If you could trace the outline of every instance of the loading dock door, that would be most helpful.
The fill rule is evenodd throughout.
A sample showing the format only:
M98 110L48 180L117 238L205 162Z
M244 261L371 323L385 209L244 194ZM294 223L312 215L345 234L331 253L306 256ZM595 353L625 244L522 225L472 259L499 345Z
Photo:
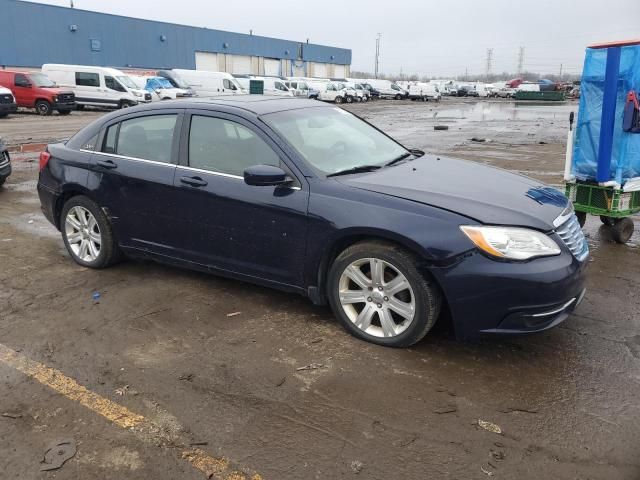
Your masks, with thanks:
M334 65L334 77L337 78L345 78L345 66L343 65L336 65L338 64Z
M239 74L251 74L251 57L247 56L233 55L232 58L232 73Z
M319 78L327 78L328 73L327 72L327 65L324 63L315 63L314 66L314 77Z
M264 75L269 76L280 76L280 60L274 59L264 58Z
M202 52L195 52L196 70L213 71L219 71L218 60L218 53Z

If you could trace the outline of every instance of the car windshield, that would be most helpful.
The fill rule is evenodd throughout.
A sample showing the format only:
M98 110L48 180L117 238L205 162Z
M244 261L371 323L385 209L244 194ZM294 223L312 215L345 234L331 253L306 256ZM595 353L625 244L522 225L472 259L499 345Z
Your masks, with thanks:
M171 79L169 80L175 87L183 89L189 89L190 85L179 76L177 74L173 73L172 74Z
M33 84L38 87L43 87L45 88L50 87L54 87L57 85L53 81L48 78L45 74L37 73L30 74L30 78Z
M382 166L395 159L409 153L405 148L357 117L337 107L326 107L291 110L265 115L261 118L279 133L286 141L290 143L311 166L322 174L328 175L363 166Z
M127 88L132 89L136 89L138 88L131 78L127 76L116 76L116 79L123 85Z

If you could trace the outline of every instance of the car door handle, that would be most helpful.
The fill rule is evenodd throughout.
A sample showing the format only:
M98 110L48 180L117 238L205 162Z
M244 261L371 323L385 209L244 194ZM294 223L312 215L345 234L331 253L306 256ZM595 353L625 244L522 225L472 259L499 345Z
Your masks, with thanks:
M97 160L97 165L106 169L113 169L117 168L117 164L114 161L110 160Z
M181 183L189 185L195 187L202 187L207 186L208 182L199 177L195 176L196 177L188 177L184 176L180 178Z

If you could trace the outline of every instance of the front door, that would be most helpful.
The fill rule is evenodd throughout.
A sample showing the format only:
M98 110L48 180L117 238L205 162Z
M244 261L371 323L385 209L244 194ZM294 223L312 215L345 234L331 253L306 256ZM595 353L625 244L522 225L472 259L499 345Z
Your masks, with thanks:
M27 107L32 107L34 104L34 96L32 92L33 86L30 82L27 76L23 74L17 73L14 79L14 88L12 88L13 93L15 97L17 105Z
M220 113L202 112L191 115L184 128L181 144L181 160L175 176L176 199L174 213L183 233L180 248L187 259L207 266L256 278L266 278L283 284L301 286L302 282L307 228L308 184L297 180L286 186L249 186L244 182L243 173L246 168L256 165L277 165L294 175L283 153L257 126L239 117Z

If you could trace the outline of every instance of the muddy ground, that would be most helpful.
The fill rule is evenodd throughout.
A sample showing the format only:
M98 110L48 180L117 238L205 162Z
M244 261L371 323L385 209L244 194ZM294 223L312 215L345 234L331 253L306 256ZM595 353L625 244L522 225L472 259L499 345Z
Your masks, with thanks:
M149 263L126 262L103 272L84 269L70 261L58 233L41 217L36 193L37 157L32 154L14 154L15 173L0 191L0 344L66 374L94 392L129 408L204 449L271 480L360 478L365 479L640 479L640 238L637 233L626 246L613 244L597 218L589 218L586 227L592 254L586 298L571 318L553 331L530 337L486 340L477 344L458 343L443 327L409 350L379 348L352 338L339 327L328 309L318 308L299 297L202 274ZM0 415L0 448L0 477L30 479L192 479L204 476L176 454L177 445L142 440L0 361ZM523 105L507 101L462 101L445 99L441 104L385 101L348 107L408 145L495 165L531 175L550 184L560 185L568 114L577 104ZM18 115L0 121L0 135L10 144L62 139L100 114L78 111L67 118ZM70 437L77 442L77 454L56 472L39 472L43 452L51 442ZM501 435L478 427L478 419L501 427ZM449 126L449 131L433 131L435 124ZM473 137L490 140L482 143L471 141Z

